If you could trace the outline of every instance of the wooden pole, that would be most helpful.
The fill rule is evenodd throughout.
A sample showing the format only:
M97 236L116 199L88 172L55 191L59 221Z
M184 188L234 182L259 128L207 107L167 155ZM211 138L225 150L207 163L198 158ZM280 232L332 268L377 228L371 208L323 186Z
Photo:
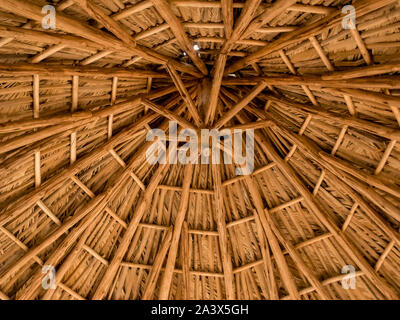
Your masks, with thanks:
M223 198L223 191L221 179L221 173L219 164L212 164L212 170L213 180L215 192L214 196L215 202L215 219L217 226L219 237L218 237L220 248L220 252L223 266L226 297L228 300L232 300L236 298L234 287L234 280L232 264L232 260L228 242L228 238L226 226L225 213Z
M158 298L161 300L167 300L169 297L169 293L172 281L173 275L173 271L175 267L176 260L178 252L178 247L181 236L183 224L186 214L189 202L189 193L194 169L192 164L186 164L184 169L183 178L183 182L181 198L174 224L174 228L170 247L168 252L168 256L163 275L161 281Z
M150 206L151 200L155 190L166 173L170 165L161 164L154 173L145 191L142 193L139 201L132 219L129 223L127 228L113 257L93 296L93 300L101 300L106 296L112 281L115 276L120 264L124 257L132 239L137 229L143 215Z

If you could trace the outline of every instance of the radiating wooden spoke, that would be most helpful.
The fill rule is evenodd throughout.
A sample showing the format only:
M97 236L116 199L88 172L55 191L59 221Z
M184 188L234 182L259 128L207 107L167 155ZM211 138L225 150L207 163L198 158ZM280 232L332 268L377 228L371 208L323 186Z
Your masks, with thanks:
M400 2L392 0L353 0L356 24L345 23L350 16L341 10L349 1L244 0L189 0L73 0L51 1L0 0L0 300L182 300L256 300L328 300L387 300L400 298L399 256L400 244L400 105L399 28ZM354 268L355 289L347 290L343 284L345 266ZM44 268L52 267L56 270L55 288L46 290ZM42 10L44 4L55 6L55 26ZM148 161L149 151L157 142L159 161ZM189 144L188 129L198 135L197 151ZM198 152L191 163L182 163L184 153ZM149 131L158 128L158 141L149 141ZM205 130L211 130L208 149L200 138L207 137Z

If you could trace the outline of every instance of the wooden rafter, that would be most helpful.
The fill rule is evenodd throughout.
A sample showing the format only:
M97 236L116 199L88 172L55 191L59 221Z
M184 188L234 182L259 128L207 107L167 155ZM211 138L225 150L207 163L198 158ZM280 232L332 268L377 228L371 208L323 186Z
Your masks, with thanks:
M148 277L145 289L142 296L142 300L148 300L153 298L154 292L156 288L158 278L164 261L170 248L173 237L173 232L171 227L166 233L159 251L156 257Z
M225 36L228 40L231 37L233 29L233 0L221 0L222 13L223 17L224 24Z
M315 202L310 194L309 190L305 187L292 168L278 155L269 141L259 133L255 132L256 139L265 152L271 156L274 162L276 162L289 181L294 184L302 195L308 207L313 210L320 220L333 235L338 242L357 263L364 272L372 279L374 279L381 290L389 297L396 297L396 292L390 287L386 281L382 280L372 267L368 264L351 242L346 235L342 233L330 217L324 215Z
M316 22L300 28L284 36L262 49L249 55L233 64L226 69L225 75L232 73L249 65L250 63L255 62L263 58L269 54L283 49L293 43L297 43L302 40L304 40L321 32L340 24L342 22L341 11L337 11L321 19ZM364 0L356 3L354 7L358 17L362 17L362 16L387 5L393 2L392 0L381 0L372 3Z
M78 300L97 299L399 299L398 263L400 210L398 159L400 132L399 64L397 60L400 2L396 0L355 0L356 29L341 28L346 13L324 1L317 5L291 0L260 1L204 0L61 0L56 3L57 30L44 30L42 5L26 0L0 0L0 49L0 136L0 299L74 299ZM242 130L242 161L254 129L254 171L247 175L237 175L240 163L206 164L150 164L146 158L152 142L145 135L154 127L166 133L161 141L173 151L183 151L193 139L180 135L190 129L199 134L204 129L223 131L214 150L199 144L200 156L230 155L236 161L237 134ZM56 267L56 290L44 290L42 267L48 265ZM347 276L339 272L344 265L355 266L356 290L345 290L341 284ZM178 136L169 133L171 120L179 124Z
M334 236L337 241L343 248L357 263L360 267L388 297L395 298L397 294L386 281L382 280L372 267L367 262L353 245L351 241L345 236L335 224L330 217L323 214L313 200L308 190L302 183L292 168L287 165L287 163L281 160L276 152L271 145L264 142L263 147L272 157L277 162L284 173L298 189L299 191L304 197L308 207L317 215L320 220Z
M163 275L161 281L159 292L159 300L167 300L169 296L170 287L171 287L172 278L178 251L178 247L182 232L183 222L184 222L189 202L189 195L190 187L192 179L193 171L193 164L189 164L185 166L183 175L183 179L184 183L182 189L181 199L174 225L173 233L170 247L168 252L168 256Z
M221 54L226 54L231 51L233 46L234 46L236 41L240 39L244 31L255 15L258 8L262 0L247 0L245 3L240 15L236 23L231 36L229 39L227 38L221 50Z
M209 105L207 109L205 121L206 124L210 124L214 121L217 107L219 94L222 81L223 74L226 64L227 56L223 54L220 54L217 59L215 67L213 71L213 78L210 95Z
M220 165L216 164L212 164L212 168L213 180L215 192L214 199L215 197L215 218L217 226L219 237L220 253L223 267L226 296L227 299L231 300L235 299L236 296L234 288L234 280L233 273L232 262L227 233L226 227L225 214L225 208L222 196L223 191L222 186L221 178Z
M176 114L176 112L171 111L157 104L146 99L143 99L143 104L155 112L173 121L175 121L185 128L191 128L189 129L197 130L198 128L190 122Z
M124 52L128 49L133 55L138 55L147 60L155 63L164 64L168 61L173 64L178 70L198 75L195 71L194 73L191 68L169 58L163 56L147 48L141 48L132 44L128 45L128 40L126 36L124 36L124 41L119 40L101 31L94 29L93 27L85 26L81 23L61 13L57 13L57 28L76 35L80 36L111 50L115 50ZM12 1L8 0L0 0L0 8L11 11L41 23L43 18L41 7L21 0ZM96 19L100 19L105 22L108 27L112 28L112 30L118 32L118 27L114 24L112 19L108 17L103 13L97 7L93 6L89 8L85 6L82 8L87 8L88 12L96 16Z
M397 129L395 129L384 126L348 116L343 116L339 115L329 112L320 110L295 102L272 95L265 95L266 98L271 100L278 104L293 110L295 109L300 111L305 110L307 115L311 114L311 115L323 118L327 120L338 122L344 125L352 126L353 127L370 132L377 135L384 137L388 139L398 139L400 136L400 131Z
M116 274L116 272L125 255L129 245L136 231L140 221L143 215L150 205L151 198L155 190L167 171L169 165L160 165L157 169L146 189L142 194L139 202L136 208L133 218L130 222L112 259L93 296L93 299L98 300L104 298L108 291L112 281Z
M170 76L182 97L187 104L188 106L189 111L197 127L201 127L203 124L197 109L180 76L174 68L174 67L167 65L167 69L170 75Z
M254 183L251 178L247 177L246 176L245 180L250 193L253 199L257 214L265 233L268 242L270 246L276 262L278 266L281 276L286 288L291 296L292 299L298 299L299 297L298 291L296 285L293 280L293 278L275 235L274 234L264 212L264 207L262 199Z
M153 114L149 114L144 117L114 136L114 137L80 159L75 163L54 176L43 184L38 189L31 192L22 197L19 202L15 203L7 209L7 214L1 216L0 225L4 225L12 219L31 206L42 197L43 194L49 191L53 188L67 180L71 176L75 175L80 171L82 167L88 166L91 162L104 156L108 151L134 134L143 129L143 126L149 122L157 118L157 115ZM184 106L178 111L182 112Z
M240 37L240 39L246 38L254 32L262 27L266 25L275 18L285 12L289 8L293 6L298 0L280 0L273 3L271 7L266 10L249 24L245 31L244 31Z
M295 183L307 204L317 215L328 229L335 237L335 238L348 253L357 263L367 275L373 279L383 292L390 297L394 297L397 295L393 290L385 281L381 279L369 264L365 260L354 247L352 243L347 238L345 234L340 231L331 218L323 214L313 200L309 193L308 189L304 187L302 183L292 168L288 166L288 164L280 158L278 154L274 151L272 146L266 142L261 143L262 140L266 140L260 135L257 136L264 150L278 163L280 162L280 167L287 177L290 178L290 182Z
M188 37L185 32L181 23L175 15L172 10L169 4L166 0L151 0L153 4L157 9L160 14L168 24L173 32L175 36L183 51L186 52L193 62L201 72L204 76L208 74L208 70L205 64L199 57L194 49L193 43Z
M215 125L215 127L219 129L223 126L239 112L252 100L261 92L264 90L267 85L266 83L262 81L258 85L254 87L252 91L241 100L229 110L219 119Z

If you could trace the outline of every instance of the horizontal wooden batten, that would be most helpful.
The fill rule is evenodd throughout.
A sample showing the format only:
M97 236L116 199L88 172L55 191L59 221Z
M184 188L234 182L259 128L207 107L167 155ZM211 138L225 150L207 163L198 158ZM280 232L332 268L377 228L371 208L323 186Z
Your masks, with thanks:
M223 278L224 275L222 273L214 272L203 271L189 270L190 275L201 276L214 277L219 278ZM134 263L123 261L120 266L131 268L140 269L144 269L148 270L152 269L153 265L149 265ZM180 269L174 269L174 273L182 274L184 272ZM165 268L161 268L162 272Z
M276 163L273 163L273 162L255 170L251 175L254 176L267 170L272 168L276 166ZM222 186L224 187L245 179L245 177L243 176L238 176L224 181L222 182Z
M171 0L171 4L177 7L192 8L222 8L222 5L220 1L210 1L188 0ZM296 4L291 6L286 10L290 11L294 11L312 13L325 15L331 13L338 9L333 7L320 6L310 5L298 5ZM235 9L242 9L245 7L245 3L241 2L233 2L231 6ZM270 5L262 5L258 6L263 10L268 10L270 7Z
M400 299L399 255L400 235L395 225L400 221L400 185L398 181L400 129L400 69L395 54L400 33L400 2L396 0L358 0L353 2L357 15L357 28L349 31L341 25L346 14L336 3L289 0L56 0L57 28L49 31L39 27L44 15L41 4L24 0L0 0L0 36L0 54L6 58L0 66L0 299L42 300L63 299L91 300L246 299L305 299ZM156 140L173 153L182 152L193 140L188 132L200 134L202 129L219 131L217 155L235 157L225 136L251 129L254 133L255 168L248 176L237 175L241 165L228 163L185 165L147 162L146 156ZM340 269L348 263L356 269L357 283L356 290L342 290ZM57 267L56 290L43 290L42 265ZM152 142L145 134L156 128L166 134ZM178 123L177 132L169 133L171 120Z
M335 276L322 281L321 282L323 286L326 286L341 281L345 278L346 274L342 274L342 275ZM314 287L309 287L298 292L300 293L298 294L303 295L308 294L316 290L315 289ZM359 277L364 275L364 272L360 271L357 271L355 274L356 277ZM290 296L284 296L286 297L282 297L281 300L289 300L291 299Z
M266 99L270 100L279 105L283 107L305 113L307 115L312 115L312 117L323 119L335 122L352 127L392 140L400 140L400 130L392 128L357 118L350 116L337 114L335 113L316 109L310 106L286 99L273 95L267 94L269 95L264 95Z
M324 76L305 75L303 76L292 75L278 76L274 75L269 77L245 77L241 78L231 77L226 77L222 80L222 84L228 86L242 86L255 85L262 80L268 84L274 86L292 86L305 85L316 88L326 87L331 88L372 88L400 89L400 76L388 76L383 78L373 77L367 77L352 79L335 80L331 79L324 79Z
M5 75L17 75L19 76L36 74L46 76L88 76L86 77L95 76L110 78L116 77L130 79L146 79L149 77L156 79L164 79L168 78L168 74L164 73L145 70L133 70L122 68L102 68L76 65L74 66L67 66L44 63L36 64L13 64L12 65L0 64L0 72Z
M213 190L201 189L190 188L189 191L191 193L200 194L211 195L215 194ZM164 190L180 192L182 191L182 187L173 186L165 185L159 185L157 188L157 189Z

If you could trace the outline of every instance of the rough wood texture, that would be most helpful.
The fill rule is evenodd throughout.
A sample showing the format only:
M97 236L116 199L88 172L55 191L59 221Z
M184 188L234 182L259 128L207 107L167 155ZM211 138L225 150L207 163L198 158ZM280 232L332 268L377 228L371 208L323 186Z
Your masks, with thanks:
M296 299L381 300L400 299L400 95L399 38L400 2L392 0L354 0L356 29L344 29L342 8L350 1L220 0L216 1L158 0L76 0L50 1L0 0L0 300L174 299ZM173 159L175 148L185 148L187 143L168 133L171 120L178 122L178 134L189 128L200 134L202 129L220 129L224 134L214 149L197 151L202 157L212 156L207 163L149 163L145 155L154 142L145 139L150 128L166 132L167 158ZM247 152L249 130L254 130L254 170L247 176L236 175L242 165L228 143L230 132L237 140L242 129L242 158ZM42 4L55 5L57 12L56 30L42 28ZM45 290L42 285L44 264L56 268L56 290ZM342 285L344 265L354 267L355 289L347 290ZM211 162L219 154L222 163Z

